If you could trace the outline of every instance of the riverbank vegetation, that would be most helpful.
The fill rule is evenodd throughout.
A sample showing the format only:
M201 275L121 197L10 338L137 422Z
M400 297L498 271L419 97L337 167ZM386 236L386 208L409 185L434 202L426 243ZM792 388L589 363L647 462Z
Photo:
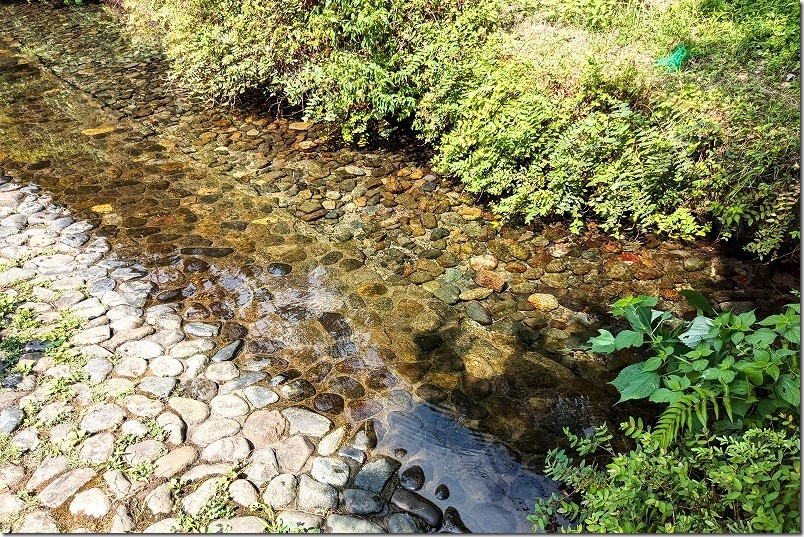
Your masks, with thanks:
M519 0L515 2L465 0L244 0L120 0L137 35L147 34L164 46L178 80L201 94L227 102L255 92L265 99L283 98L302 107L308 119L338 124L346 140L361 143L373 136L390 137L401 126L409 127L435 149L435 167L462 180L473 193L486 195L497 213L530 221L560 218L576 232L593 223L611 234L655 232L686 239L705 236L737 240L758 257L777 256L797 248L799 221L799 4L791 0L675 0L667 3L638 0ZM685 57L678 70L656 64L676 51Z
M613 305L613 315L626 318L631 327L614 335L605 330L590 340L589 351L605 353L646 348L641 359L623 369L613 383L622 396L620 400L647 399L665 406L654 427L632 418L620 427L634 442L633 450L617 453L610 444L612 436L604 423L589 437L581 438L566 431L580 459L573 459L563 450L551 450L546 460L546 474L567 486L566 494L538 500L532 517L535 529L554 529L560 521L577 531L647 533L800 532L800 305L790 304L783 312L757 321L753 312L717 314L700 294L688 291L684 294L699 312L691 322L673 318L670 313L654 310L655 297L624 298Z

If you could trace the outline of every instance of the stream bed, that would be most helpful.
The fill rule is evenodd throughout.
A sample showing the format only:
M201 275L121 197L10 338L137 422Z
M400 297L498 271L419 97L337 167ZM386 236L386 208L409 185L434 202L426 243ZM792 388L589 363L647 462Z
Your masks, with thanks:
M38 185L77 216L94 224L93 236L108 239L117 258L138 260L128 268L155 285L148 303L179 302L184 322L220 323L217 349L242 338L244 347L235 360L244 370L267 373L262 383L280 391L278 407L302 404L356 430L370 420L378 439L377 452L398 458L404 467L421 466L427 479L419 493L441 507L455 506L469 530L477 532L527 532L533 500L558 488L537 471L547 450L565 445L562 428L583 432L604 421L615 424L628 415L651 412L638 406L615 406L615 390L605 383L624 362L571 351L608 322L607 304L627 294L658 294L663 307L690 314L677 290L699 288L722 308L771 310L794 299L788 292L799 283L793 272L728 257L712 244L686 245L645 237L640 241L615 241L592 231L572 237L559 224L537 228L504 225L453 182L433 172L421 151L381 149L363 150L340 146L325 126L272 115L270 110L215 107L193 98L170 82L166 63L157 50L129 40L115 17L100 6L58 8L21 2L0 5L0 171L17 181ZM435 491L440 483L449 486L449 500L439 500Z

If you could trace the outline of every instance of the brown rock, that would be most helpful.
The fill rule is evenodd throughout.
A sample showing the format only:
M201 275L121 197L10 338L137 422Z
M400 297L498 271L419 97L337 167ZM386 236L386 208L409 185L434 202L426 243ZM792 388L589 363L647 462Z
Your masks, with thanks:
M269 446L279 441L287 428L287 422L283 415L279 412L274 410L261 410L256 411L249 415L244 424L242 432L245 437L252 442L255 448L260 448Z
M308 439L301 435L296 435L285 440L275 447L276 456L282 472L298 474L304 467L315 448Z
M490 270L482 269L475 274L475 282L482 287L491 289L497 292L501 292L506 286L505 280L498 274Z
M536 293L529 296L527 300L536 309L542 311L550 311L559 307L559 301L552 295L544 293Z

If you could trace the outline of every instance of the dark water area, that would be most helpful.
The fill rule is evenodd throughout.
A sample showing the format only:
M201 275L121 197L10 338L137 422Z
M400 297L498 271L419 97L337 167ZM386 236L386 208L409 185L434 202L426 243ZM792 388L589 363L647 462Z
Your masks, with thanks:
M615 406L615 390L605 383L623 363L564 349L576 347L608 322L607 303L627 294L659 294L663 307L690 314L677 290L700 288L722 307L756 307L765 313L795 299L788 292L799 283L793 270L726 258L716 247L651 241L618 243L592 232L574 238L555 225L541 229L504 226L449 179L431 172L425 155L386 148L359 150L339 146L325 126L274 117L264 110L218 108L192 98L169 80L166 62L155 49L129 41L117 20L100 6L56 9L38 4L0 4L0 169L18 181L37 183L112 242L117 257L154 284L150 304L181 300L183 319L222 323L217 349L242 338L242 350L236 359L240 369L265 374L260 383L276 387L283 397L277 405L304 404L356 429L370 423L379 438L376 451L400 458L404 467L420 465L427 479L421 494L443 508L455 506L468 527L475 532L529 532L526 517L535 497L547 495L557 487L538 472L546 451L564 444L562 428L583 432L604 421L616 424L629 414L649 416L653 411L643 405ZM450 487L450 498L439 501L434 492L439 483Z

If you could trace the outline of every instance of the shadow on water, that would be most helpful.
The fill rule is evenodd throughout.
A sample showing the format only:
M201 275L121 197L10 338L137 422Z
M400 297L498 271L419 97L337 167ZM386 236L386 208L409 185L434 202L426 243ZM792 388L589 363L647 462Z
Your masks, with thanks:
M604 420L617 424L624 415L651 413L644 407L613 408L613 391L599 376L588 381L543 353L540 336L520 319L495 314L496 322L486 329L401 275L378 265L379 256L367 258L360 246L365 234L359 220L305 197L295 182L302 179L331 195L330 207L343 206L346 191L372 193L372 176L334 174L354 162L372 162L382 175L391 176L409 164L396 153L367 154L330 147L315 136L315 125L295 130L287 122L248 118L239 129L232 117L171 92L162 59L148 48L137 48L120 36L114 21L97 8L53 11L38 5L0 5L0 19L24 45L0 37L0 153L8 153L4 166L17 180L32 181L51 191L56 199L96 226L93 234L110 238L120 259L138 260L128 266L154 284L151 303L176 302L185 321L221 322L218 348L242 338L242 350L235 360L242 371L265 373L260 383L272 386L283 395L279 405L305 404L356 430L370 419L378 438L377 451L399 458L403 468L419 464L428 478L421 493L443 508L454 505L473 532L530 531L525 517L537 496L548 495L556 486L537 472L545 451L563 444L563 427L582 433ZM334 215L336 233L322 233L309 216ZM495 312L510 306L492 295L486 302ZM309 212L293 211L288 199L312 204ZM434 489L444 483L450 490L449 499L439 500ZM460 279L460 268L450 267L442 273ZM583 307L601 310L592 297ZM374 210L369 204L354 214ZM62 31L48 32L57 22ZM49 67L43 70L34 53Z

